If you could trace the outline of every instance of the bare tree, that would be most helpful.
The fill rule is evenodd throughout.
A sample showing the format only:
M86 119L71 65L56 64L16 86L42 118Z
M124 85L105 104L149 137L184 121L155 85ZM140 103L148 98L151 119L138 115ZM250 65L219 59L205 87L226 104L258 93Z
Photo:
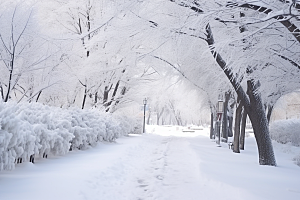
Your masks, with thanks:
M24 98L30 102L35 94L35 90L39 90L37 100L41 94L41 91L49 87L52 83L41 84L38 88L34 84L37 80L36 74L43 74L43 71L47 71L48 75L51 71L51 67L45 65L45 61L51 57L51 52L47 49L49 44L38 35L39 32L37 22L33 17L33 11L31 7L28 8L22 4L20 4L11 9L8 9L1 14L0 21L4 28L0 30L0 56L1 62L0 67L2 71L0 78L0 86L1 96L4 102L6 102L13 98L18 101L20 101Z

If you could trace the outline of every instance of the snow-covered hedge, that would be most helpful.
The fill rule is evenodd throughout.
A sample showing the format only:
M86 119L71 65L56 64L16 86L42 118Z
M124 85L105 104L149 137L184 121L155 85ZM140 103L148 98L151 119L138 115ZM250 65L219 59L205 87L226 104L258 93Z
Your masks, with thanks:
M276 121L270 124L270 130L271 138L276 141L283 144L290 143L294 146L300 146L300 120L298 119L291 119L289 120L284 120Z
M83 110L74 108L70 109L64 109L51 107L36 103L24 103L20 104L10 103L0 103L0 170L13 170L17 161L21 159L23 162L29 161L31 155L37 158L47 155L63 155L74 149L84 149L89 146L93 146L100 141L106 141L110 142L123 135L127 135L130 133L141 133L141 127L138 120L124 116L117 116L99 112L95 110Z

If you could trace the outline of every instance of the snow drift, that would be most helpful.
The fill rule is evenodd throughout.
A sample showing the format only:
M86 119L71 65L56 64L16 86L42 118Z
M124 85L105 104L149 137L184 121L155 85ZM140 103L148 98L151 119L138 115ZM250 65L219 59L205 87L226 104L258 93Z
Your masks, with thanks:
M16 163L29 161L31 159L45 157L48 155L63 155L74 149L85 149L91 146L95 146L96 142L105 141L111 142L119 137L131 133L141 133L141 128L137 119L130 118L126 116L120 116L104 113L94 110L82 110L77 108L65 109L51 107L36 103L24 103L20 104L12 103L0 103L0 170L11 170L15 168Z
M279 143L284 144L288 144L293 146L300 147L300 120L298 119L290 119L288 120L282 120L273 122L270 126L270 128L271 138ZM300 165L300 153L293 158L294 163L295 162L299 167Z
M271 138L276 141L283 144L291 143L294 146L300 147L300 132L299 134L300 126L300 120L298 119L290 119L288 120L284 120L276 121L271 124L270 123L270 128Z

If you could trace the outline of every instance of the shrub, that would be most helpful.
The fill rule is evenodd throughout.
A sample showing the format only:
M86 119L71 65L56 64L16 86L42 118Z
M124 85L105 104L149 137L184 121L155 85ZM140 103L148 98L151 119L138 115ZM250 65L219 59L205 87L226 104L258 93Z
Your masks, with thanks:
M291 119L289 120L284 120L276 121L271 124L270 125L270 130L271 138L276 141L283 144L290 143L294 146L300 146L300 132L299 134L300 128L300 120L298 119Z
M23 103L19 104L13 103L4 103L0 102L0 170L10 170L14 169L16 163L29 161L31 155L36 158L40 158L46 155L62 155L67 154L70 150L79 149L85 149L91 146L95 146L100 141L106 141L110 142L114 141L121 136L131 133L136 133L136 131L141 129L141 123L137 123L138 120L130 118L126 116L117 116L106 113L101 113L95 110L82 110L77 108L63 109L55 107L51 107L36 103Z

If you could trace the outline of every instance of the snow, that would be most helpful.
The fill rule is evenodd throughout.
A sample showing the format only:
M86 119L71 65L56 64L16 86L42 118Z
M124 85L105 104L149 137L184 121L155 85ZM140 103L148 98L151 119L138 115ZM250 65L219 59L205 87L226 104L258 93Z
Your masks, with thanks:
M96 145L97 142L106 141L112 142L119 137L131 133L141 132L141 126L138 119L132 116L130 117L105 113L95 110L84 110L76 108L64 109L46 106L41 104L19 103L21 104L11 103L4 103L0 102L0 170L13 170L17 159L21 159L26 162L30 160L31 155L36 158L44 157L44 155L66 155L70 150L79 149L85 149Z
M98 199L113 200L150 200L155 199L159 200L230 199L242 199L246 200L261 199L300 199L300 168L291 160L296 153L300 153L297 147L286 144L280 144L274 141L274 146L278 167L258 166L258 156L254 138L250 135L246 140L246 150L237 155L230 150L224 142L221 147L217 147L216 143L208 138L209 129L199 130L192 132L182 132L181 127L169 127L147 126L147 134L139 135L131 135L119 138L114 143L104 142L98 143L94 148L73 151L64 156L51 156L47 159L38 159L35 164L29 163L24 163L17 165L15 171L0 171L0 200L36 199L51 200L56 199L71 200L94 200Z
M283 144L290 143L294 146L300 146L300 136L299 132L300 126L300 120L298 119L291 119L287 120L278 120L270 124L271 138L276 141Z

